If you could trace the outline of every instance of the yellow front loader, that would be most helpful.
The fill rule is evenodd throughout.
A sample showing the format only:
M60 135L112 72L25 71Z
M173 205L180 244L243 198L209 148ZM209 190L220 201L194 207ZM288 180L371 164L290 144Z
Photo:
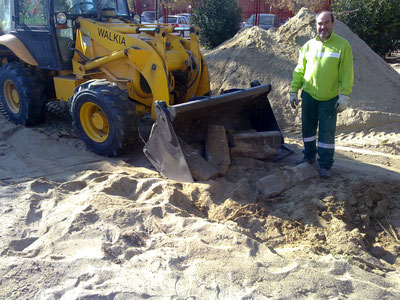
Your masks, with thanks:
M34 125L44 121L48 100L68 101L74 127L78 135L92 151L104 156L115 156L133 147L137 136L137 118L149 113L157 121L155 127L170 126L169 134L152 134L145 150L146 154L159 171L169 177L169 170L183 164L182 169L177 168L178 180L182 173L189 172L182 153L175 131L186 129L185 136L199 136L198 129L223 120L223 125L228 129L233 126L237 130L255 128L241 117L254 118L254 111L260 109L259 103L267 103L267 115L261 117L260 121L267 119L269 130L279 130L266 96L269 92L270 86L253 87L250 92L235 91L236 96L232 97L229 93L221 97L210 97L209 75L205 60L199 49L199 29L195 27L190 28L180 28L159 24L141 25L132 18L126 0L10 0L0 0L4 10L0 15L1 26L0 47L1 66L0 71L0 97L6 116L17 124ZM173 119L184 116L185 122L174 126ZM163 144L178 144L170 153ZM189 39L180 37L182 32L188 33ZM171 160L171 166L164 163ZM221 110L221 102L226 111ZM184 110L179 107L185 103Z
M154 101L164 101L168 106L184 102L193 97L209 94L209 84L208 71L204 59L199 50L198 37L198 29L192 29L189 40L173 35L174 28L167 26L141 26L125 20L109 17L101 21L80 17L75 20L77 29L74 55L72 61L73 75L60 76L54 80L57 99L69 99L75 129L90 148L99 154L115 156L131 145L136 137L135 124L136 116L141 116L151 111L154 118Z

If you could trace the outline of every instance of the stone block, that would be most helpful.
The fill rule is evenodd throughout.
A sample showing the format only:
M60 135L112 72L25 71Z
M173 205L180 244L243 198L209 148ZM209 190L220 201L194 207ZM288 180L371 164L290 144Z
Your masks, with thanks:
M216 167L210 163L199 154L198 150L194 149L183 140L179 138L179 142L181 146L183 153L193 178L197 180L203 181L214 178L218 175L218 171Z
M319 174L309 163L305 163L294 167L284 167L283 169L259 179L256 183L258 189L263 195L267 197L271 197L275 196L299 183L311 178L319 176Z
M280 147L282 143L282 135L280 131L264 131L256 132L252 131L250 132L246 132L236 133L231 135L233 145L241 141L252 142L256 142L260 143L267 144L271 147L280 148Z
M277 151L280 147L282 143L282 136L281 132L277 131L266 131L262 132L251 132L232 134L230 137L230 141L231 147L230 152L232 156L235 156L251 158L263 160L269 160L273 159L277 155Z
M219 175L224 176L227 172L231 163L230 156L230 152L225 128L222 126L215 125L211 125L207 127L206 145L206 149L205 154L206 160L212 164L217 168Z

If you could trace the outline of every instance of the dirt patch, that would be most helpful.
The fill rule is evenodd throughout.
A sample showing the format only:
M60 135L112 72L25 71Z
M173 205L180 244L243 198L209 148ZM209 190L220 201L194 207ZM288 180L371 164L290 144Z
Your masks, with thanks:
M192 195L191 199L203 214L210 220L221 223L227 223L234 222L245 234L286 254L285 249L299 249L290 255L282 254L286 257L312 257L316 254L323 255L330 254L336 256L352 258L360 266L366 269L393 270L398 267L400 223L397 218L400 211L399 199L400 183L396 181L376 181L366 178L360 178L356 181L348 184L349 177L343 174L329 182L323 182L319 178L297 186L273 198L266 198L259 194L254 192L253 180L246 178L239 179L229 184L225 182L215 182L194 193L197 197Z

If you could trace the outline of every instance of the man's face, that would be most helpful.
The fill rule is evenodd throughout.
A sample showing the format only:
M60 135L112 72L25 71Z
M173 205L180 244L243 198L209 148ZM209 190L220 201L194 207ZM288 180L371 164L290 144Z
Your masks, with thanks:
M324 41L328 39L332 33L334 25L334 24L331 20L331 16L327 13L321 13L316 20L317 26L317 31L321 40Z

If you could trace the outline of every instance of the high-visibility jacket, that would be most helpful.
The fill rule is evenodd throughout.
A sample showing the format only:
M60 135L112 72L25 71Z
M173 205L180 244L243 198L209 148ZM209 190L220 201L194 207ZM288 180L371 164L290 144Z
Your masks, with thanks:
M328 100L333 98L340 94L348 95L351 93L353 84L353 59L352 50L349 42L332 32L330 38L324 42L321 41L318 35L313 39L310 40L301 48L298 63L293 73L293 79L291 85L292 92L297 92L301 87L316 100Z

